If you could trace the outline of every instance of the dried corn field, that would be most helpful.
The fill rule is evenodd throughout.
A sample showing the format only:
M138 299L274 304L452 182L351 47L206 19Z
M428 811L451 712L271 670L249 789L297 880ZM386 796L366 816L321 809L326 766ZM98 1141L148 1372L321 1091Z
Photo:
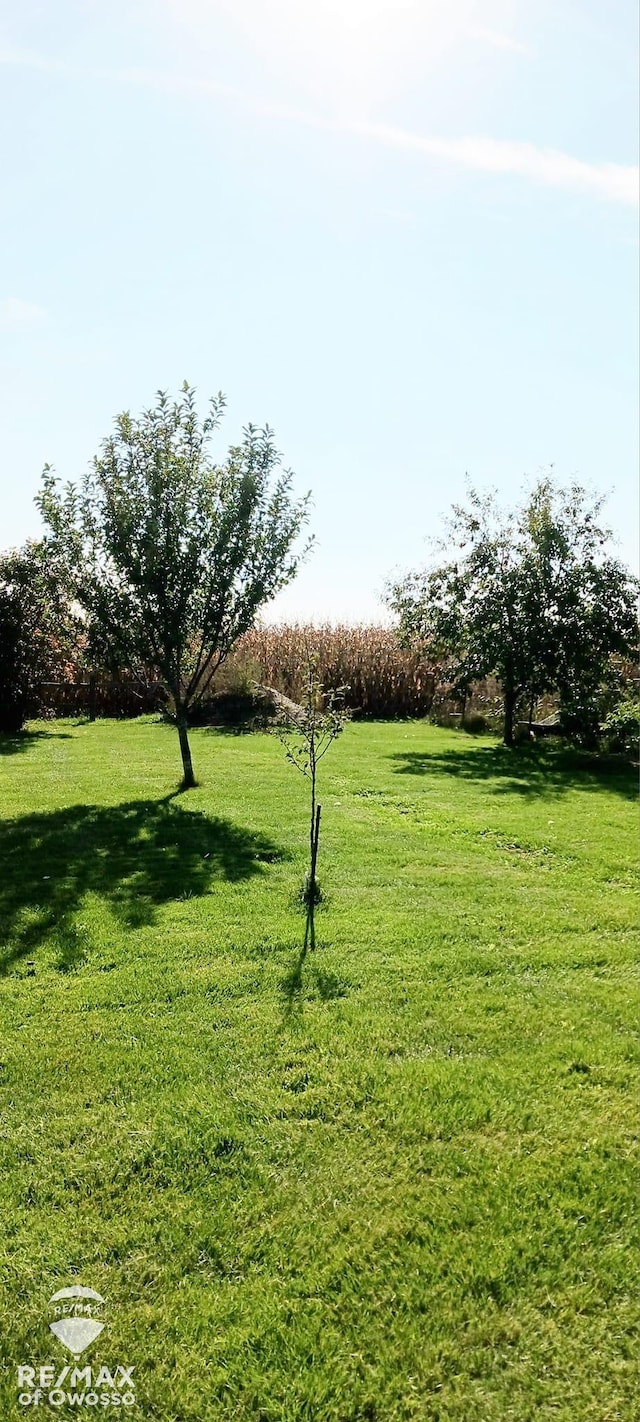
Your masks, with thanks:
M459 724L463 711L466 719L479 715L492 723L499 721L501 710L499 689L493 677L477 684L463 706L452 694L446 671L417 652L402 648L393 629L379 625L309 624L259 625L244 635L216 675L194 722L203 724L219 715L226 695L226 713L232 716L246 714L254 683L273 688L296 701L302 699L310 654L317 659L319 678L328 691L346 686L345 703L355 716L374 719L415 718L427 716L443 724ZM42 716L134 716L158 709L164 698L155 679L140 681L125 672L116 681L100 671L90 677L85 669L78 667L75 678L67 682L41 683L39 699L31 714Z
M402 649L393 630L380 626L370 626L293 624L255 627L241 639L226 669L226 677L254 679L278 690L295 700L301 698L310 654L317 658L319 678L328 690L346 686L346 704L354 713L369 717L412 717L426 715L431 709L436 681L434 670L417 653Z

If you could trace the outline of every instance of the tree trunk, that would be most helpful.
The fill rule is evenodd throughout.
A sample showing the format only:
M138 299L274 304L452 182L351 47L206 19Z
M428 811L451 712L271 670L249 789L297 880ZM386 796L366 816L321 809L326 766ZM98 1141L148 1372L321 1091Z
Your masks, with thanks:
M321 810L319 803L316 808L314 828L311 851L310 879L311 901L315 904L316 890L316 872L320 822Z
M315 831L316 805L316 769L315 760L312 747L311 764L311 798L310 821L310 833L309 837L310 843L310 870L313 865L314 853Z
M305 930L304 951L308 946L312 951L315 947L315 917L316 885L316 871L321 811L321 807L318 803L315 809L315 816L312 827L311 836L311 859L308 892L307 917Z
M183 767L183 779L182 784L184 789L194 788L196 784L193 768L189 743L188 738L187 721L185 713L178 713L177 722L181 755Z
M514 719L516 703L516 695L512 688L507 686L504 690L504 744L509 747L512 747L514 743Z

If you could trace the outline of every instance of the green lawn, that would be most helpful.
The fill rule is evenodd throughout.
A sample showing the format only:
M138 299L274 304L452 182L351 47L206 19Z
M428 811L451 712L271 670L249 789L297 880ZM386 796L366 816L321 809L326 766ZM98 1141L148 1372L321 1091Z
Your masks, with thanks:
M639 1000L634 975L636 832L633 777L553 750L509 752L496 743L418 724L352 724L323 763L320 874L327 899L317 919L318 948L302 959L303 918L296 900L306 852L305 786L271 736L193 732L197 791L175 794L179 765L176 733L149 719L136 722L56 723L0 745L0 901L3 1157L0 1184L4 1252L2 1417L91 1415L92 1410L18 1406L15 1365L66 1362L48 1327L48 1297L76 1277L108 1300L108 1328L84 1359L134 1365L139 1405L105 1414L178 1421L318 1422L610 1422L637 1417L638 1274L632 1227L638 1204L634 1135L638 1122Z

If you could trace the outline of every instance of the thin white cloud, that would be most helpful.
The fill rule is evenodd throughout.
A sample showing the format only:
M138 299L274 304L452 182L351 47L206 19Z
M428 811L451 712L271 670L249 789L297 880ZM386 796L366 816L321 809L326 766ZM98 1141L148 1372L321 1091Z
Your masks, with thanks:
M591 163L554 149L542 148L530 143L471 136L447 138L425 136L391 126L367 122L340 122L306 111L254 97L241 90L206 80L181 78L146 70L130 70L116 72L111 76L119 80L186 94L211 94L230 97L264 116L315 128L358 136L389 146L420 152L437 160L485 172L518 175L550 186L586 192L607 201L637 207L639 199L640 171L637 166L608 163Z
M8 297L0 301L0 327L5 330L19 330L31 328L40 325L47 315L44 308L35 303L15 297Z
M583 192L601 200L636 207L639 201L640 171L637 166L612 163L593 163L552 148L542 148L532 143L498 139L482 136L445 137L424 135L389 125L366 121L332 119L311 111L293 108L218 82L141 68L91 71L96 80L130 84L183 95L189 98L212 96L230 99L261 116L312 128L356 137L388 147L421 154L427 158L481 172L517 176L560 189ZM81 72L26 51L0 50L0 62L73 75Z
M319 128L332 129L336 126L334 122L288 105L270 101L234 86L213 80L199 78L195 76L184 76L138 67L134 68L95 71L94 78L151 89L155 91L183 96L189 99L208 96L225 98L238 103L242 108L251 110L261 116Z
M512 35L481 26L469 26L468 33L471 37L481 40L494 47L502 50L529 56L532 52L530 47Z
M70 75L75 71L65 62L48 56L44 56L33 51L4 45L0 50L0 65L34 69L38 71Z
M384 207L375 208L375 215L383 217L395 222L404 223L409 223L415 220L414 213L408 210Z
M591 163L551 148L542 148L530 143L479 137L444 138L423 136L410 131L385 125L367 123L352 126L352 131L388 146L421 153L438 160L489 173L518 175L550 186L586 192L608 201L637 207L639 199L639 170L636 166L607 163Z

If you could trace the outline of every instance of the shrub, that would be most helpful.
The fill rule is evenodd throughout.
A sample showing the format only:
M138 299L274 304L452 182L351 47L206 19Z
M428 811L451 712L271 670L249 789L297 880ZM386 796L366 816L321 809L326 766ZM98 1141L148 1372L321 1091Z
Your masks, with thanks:
M27 716L29 689L23 673L21 651L21 622L19 606L16 599L4 588L0 588L0 732L12 734L20 730Z
M608 714L602 726L606 747L610 752L630 753L637 752L640 738L640 697L628 695Z
M471 734L484 734L488 729L488 725L486 717L480 713L472 713L463 718L462 726L465 731Z
M28 716L39 712L39 684L48 679L64 680L72 677L72 658L80 656L82 629L72 610L61 577L45 543L32 541L20 549L0 556L0 730L10 734L19 731Z

